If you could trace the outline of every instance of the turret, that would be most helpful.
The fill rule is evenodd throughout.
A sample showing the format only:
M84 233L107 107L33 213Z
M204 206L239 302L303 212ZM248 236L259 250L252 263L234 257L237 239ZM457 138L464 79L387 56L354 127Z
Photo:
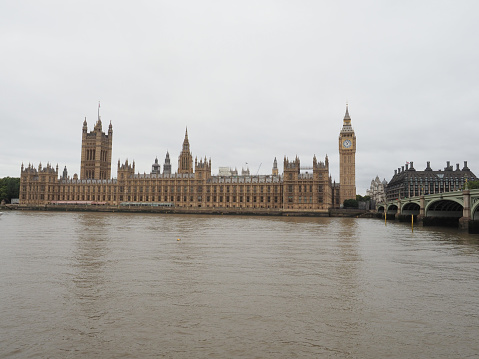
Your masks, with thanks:
M128 159L126 159L125 163L121 165L119 159L118 164L118 180L125 180L131 176L134 175L135 169L135 165L134 160L132 165L129 164Z
M163 168L163 174L168 175L172 174L171 173L171 166L169 152L167 151Z
M94 127L94 131L97 132L102 132L102 123L100 119L98 119Z
M205 180L211 177L211 158L208 163L206 156L205 156L204 160L202 159L201 158L199 162L196 158L195 161L195 178L198 179Z
M152 166L151 174L160 174L161 172L161 165L159 165L158 160L158 158L156 157L153 165Z
M278 174L277 160L275 156L273 164L272 173L273 176L277 176Z

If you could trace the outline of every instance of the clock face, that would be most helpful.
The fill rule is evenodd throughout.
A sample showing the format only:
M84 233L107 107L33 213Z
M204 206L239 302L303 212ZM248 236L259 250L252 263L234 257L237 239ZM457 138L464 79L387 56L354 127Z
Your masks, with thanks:
M352 147L351 146L352 144L350 140L346 140L343 142L343 146L346 148Z

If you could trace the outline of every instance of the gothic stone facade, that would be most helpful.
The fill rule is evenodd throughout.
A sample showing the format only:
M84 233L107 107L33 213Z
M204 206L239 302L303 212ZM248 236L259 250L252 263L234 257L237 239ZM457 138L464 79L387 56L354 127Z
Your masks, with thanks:
M382 182L379 178L377 175L375 179L371 181L370 189L367 190L366 193L371 199L374 203L380 203L385 202L386 198L385 189L387 186L387 181L384 179Z
M308 168L307 172L302 168L298 157L291 161L285 157L283 176L278 173L276 158L270 175L251 175L247 172L241 175L215 176L211 174L211 159L193 159L186 130L181 153L178 159L178 171L172 175L169 152L166 157L163 174L156 160L149 174L135 173L135 163L126 162L117 164L117 178L111 180L111 160L112 128L110 123L108 135L101 131L102 125L99 117L93 132L87 133L86 119L83 125L81 175L69 177L66 168L60 176L58 166L54 168L49 163L43 168L41 164L36 168L30 165L21 168L20 201L21 205L74 204L92 203L114 205L129 203L150 205L157 204L167 204L175 207L268 209L290 211L327 212L330 208L337 207L344 199L355 196L354 170L355 138L347 110L340 136L341 180L345 182L346 190L342 191L343 186L332 182L329 172L329 161L326 155L324 162L313 157L313 166Z
M102 130L102 125L100 117L94 127L94 131L87 133L87 124L86 117L83 124L82 135L81 167L80 178L83 179L101 179L103 180L111 178L111 170L112 138L113 134L112 125L110 122L108 134L105 134Z

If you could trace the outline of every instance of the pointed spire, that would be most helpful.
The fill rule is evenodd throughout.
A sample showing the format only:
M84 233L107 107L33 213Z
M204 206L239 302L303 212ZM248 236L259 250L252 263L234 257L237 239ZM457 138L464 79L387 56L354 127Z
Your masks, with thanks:
M346 110L345 115L343 121L343 126L341 132L341 133L350 132L354 132L354 131L351 125L351 119L349 114L348 103L346 103Z
M348 103L346 103L346 112L344 118L344 120L351 120L348 110Z
M186 126L185 136L183 144L183 151L188 152L189 152L189 144L187 128Z

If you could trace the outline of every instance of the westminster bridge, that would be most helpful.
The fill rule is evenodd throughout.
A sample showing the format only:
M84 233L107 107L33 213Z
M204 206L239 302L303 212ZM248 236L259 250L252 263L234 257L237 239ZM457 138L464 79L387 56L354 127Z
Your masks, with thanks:
M467 228L467 223L471 220L479 220L479 189L463 190L404 198L388 201L385 203L377 203L376 208L379 213L385 213L389 216L415 216L419 220L429 217L439 218L459 218L459 227Z

